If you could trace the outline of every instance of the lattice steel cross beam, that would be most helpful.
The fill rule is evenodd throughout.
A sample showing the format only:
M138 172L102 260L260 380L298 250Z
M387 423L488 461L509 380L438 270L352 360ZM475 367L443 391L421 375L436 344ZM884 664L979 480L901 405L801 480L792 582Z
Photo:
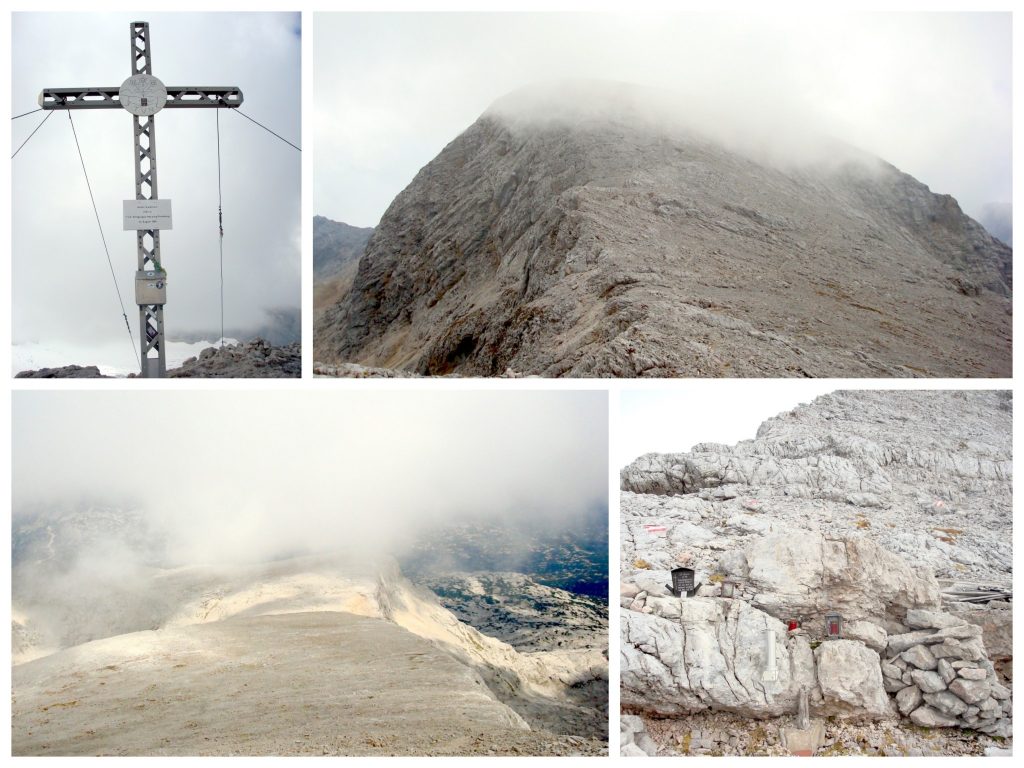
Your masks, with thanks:
M39 105L43 110L125 109L134 116L135 200L158 200L155 125L154 114L164 108L237 108L242 104L243 96L240 88L213 86L166 86L153 75L149 37L149 23L133 21L130 25L131 41L131 76L118 87L44 88L39 97ZM141 377L163 377L166 372L166 351L163 316L167 276L161 261L159 229L137 230L138 270L136 274L136 299L140 313Z

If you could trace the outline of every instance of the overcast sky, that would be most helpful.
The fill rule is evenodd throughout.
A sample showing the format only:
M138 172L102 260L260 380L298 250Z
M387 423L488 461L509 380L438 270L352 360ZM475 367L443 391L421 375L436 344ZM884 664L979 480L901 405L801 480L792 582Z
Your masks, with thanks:
M730 379L719 381L686 382L685 386L668 390L623 390L620 395L620 411L616 442L613 448L614 469L620 469L644 453L670 453L689 452L696 443L712 442L732 445L742 440L754 438L760 425L766 420L836 390L836 384L811 380L761 380L753 392L749 381Z
M84 392L20 391L13 394L13 507L16 515L28 505L73 503L84 498L116 505L132 498L149 517L168 530L169 549L184 563L261 559L305 548L321 550L358 542L368 550L407 540L424 521L457 519L464 515L508 515L571 523L573 517L607 505L607 397L604 392L498 391L333 391L135 392L121 390Z
M677 91L683 104L715 103L746 121L769 120L822 131L878 155L940 192L954 195L969 214L977 216L988 202L1011 202L1011 14L953 14L761 15L745 12L741 14L314 14L315 213L358 226L375 226L388 205L421 168L503 94L534 82L568 78L621 80Z
M240 86L244 95L242 111L300 146L300 14L200 14L15 14L12 21L12 116L34 110L42 87L119 86L130 74L130 21L149 21L154 74L166 84ZM66 112L57 110L13 160L13 341L68 348L69 362L136 368ZM223 177L225 317L227 330L257 328L268 320L267 311L300 307L300 153L239 115L220 114ZM217 339L220 325L217 201L216 110L165 109L156 116L159 196L173 202L173 229L161 233L163 263L169 274L165 324L169 337L204 332ZM122 296L138 342L138 310L134 302L135 234L122 230L122 201L135 197L132 119L124 110L78 110L72 114ZM39 113L13 121L12 154L45 114ZM124 360L80 359L98 348L117 348Z

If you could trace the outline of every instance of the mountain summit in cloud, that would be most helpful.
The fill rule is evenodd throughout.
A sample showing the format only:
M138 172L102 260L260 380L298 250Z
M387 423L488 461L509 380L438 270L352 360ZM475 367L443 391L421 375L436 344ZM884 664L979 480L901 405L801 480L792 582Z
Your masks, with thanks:
M891 165L841 143L802 133L798 126L726 119L655 91L619 83L581 82L530 87L500 99L421 171L389 207L359 263L352 288L319 316L315 336L317 360L413 370L422 374L500 375L508 371L546 376L1006 376L1010 374L1012 250L963 213L953 197L937 194Z

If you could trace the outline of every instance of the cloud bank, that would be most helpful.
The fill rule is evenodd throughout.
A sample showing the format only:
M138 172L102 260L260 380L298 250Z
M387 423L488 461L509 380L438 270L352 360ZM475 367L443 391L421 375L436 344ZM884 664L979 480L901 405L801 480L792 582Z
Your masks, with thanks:
M314 19L314 109L317 158L314 176L314 211L357 226L372 226L416 172L501 96L531 84L562 80L603 80L633 83L671 92L727 135L759 130L777 140L788 134L824 134L878 156L923 181L936 192L953 194L968 213L978 217L989 202L1011 202L1011 18L1008 13L634 14L315 14Z
M13 524L42 509L62 510L90 503L137 510L163 540L169 565L263 561L297 553L352 549L397 554L415 535L433 524L491 516L512 516L565 525L607 503L607 442L606 397L603 392L358 391L322 392L16 392L13 413Z

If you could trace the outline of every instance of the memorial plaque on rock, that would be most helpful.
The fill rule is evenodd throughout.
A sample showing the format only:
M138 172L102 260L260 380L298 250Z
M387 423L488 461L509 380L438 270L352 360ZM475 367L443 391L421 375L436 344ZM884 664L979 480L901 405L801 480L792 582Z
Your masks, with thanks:
M696 592L695 579L695 573L693 569L682 567L671 570L672 584L670 588L673 595L679 597L684 596L691 596Z

